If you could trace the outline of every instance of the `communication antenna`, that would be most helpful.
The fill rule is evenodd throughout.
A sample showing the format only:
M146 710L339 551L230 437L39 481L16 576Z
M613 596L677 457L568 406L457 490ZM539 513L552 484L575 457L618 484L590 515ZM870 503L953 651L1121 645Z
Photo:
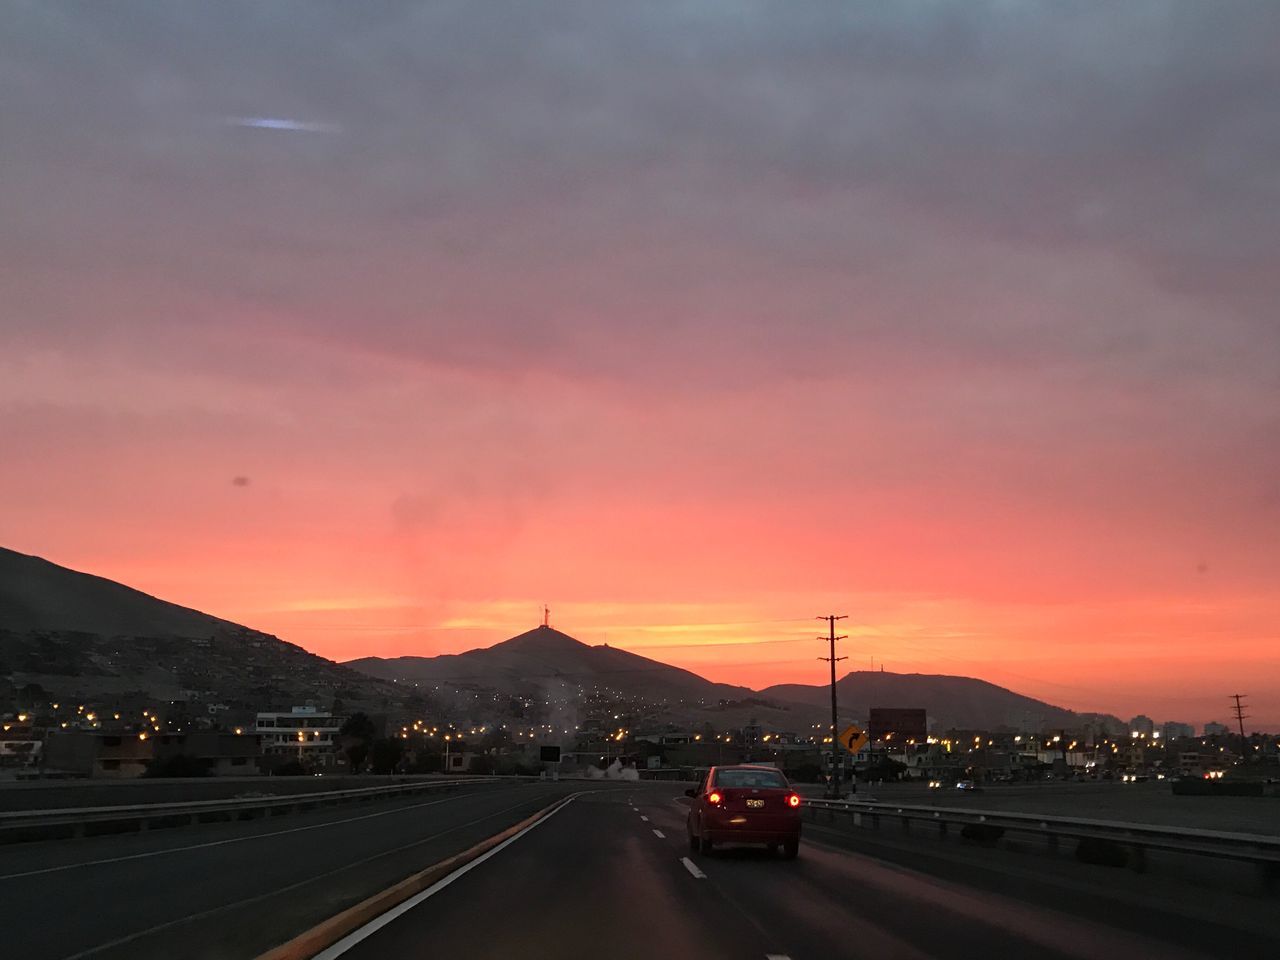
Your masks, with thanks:
M544 602L543 611L543 617L542 628L549 628L549 607Z

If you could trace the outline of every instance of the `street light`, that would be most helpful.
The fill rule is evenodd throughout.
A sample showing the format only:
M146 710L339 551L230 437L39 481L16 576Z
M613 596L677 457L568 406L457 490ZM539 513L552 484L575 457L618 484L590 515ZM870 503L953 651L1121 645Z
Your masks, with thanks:
M444 739L446 743L445 754L444 772L447 773L449 770L450 743L453 736L446 734Z

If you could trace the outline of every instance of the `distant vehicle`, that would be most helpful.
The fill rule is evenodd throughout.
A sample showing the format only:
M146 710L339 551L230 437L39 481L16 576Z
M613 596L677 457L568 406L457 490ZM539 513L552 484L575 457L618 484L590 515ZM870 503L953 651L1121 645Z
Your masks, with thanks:
M979 789L975 781L971 780L961 780L956 782L955 789L962 791L976 791Z
M939 780L930 780L928 783L928 789L939 789L943 787L943 781Z
M777 768L753 765L713 766L699 787L685 791L693 799L687 819L687 833L691 849L702 854L710 854L715 845L728 843L762 844L790 860L798 855L801 830L800 797L790 786L784 775Z

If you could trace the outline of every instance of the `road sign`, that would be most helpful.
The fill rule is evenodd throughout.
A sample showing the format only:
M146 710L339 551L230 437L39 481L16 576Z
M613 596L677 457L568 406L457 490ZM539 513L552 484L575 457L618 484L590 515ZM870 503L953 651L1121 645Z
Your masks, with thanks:
M869 739L865 731L856 725L850 725L837 737L840 743L850 754L857 754L868 743Z

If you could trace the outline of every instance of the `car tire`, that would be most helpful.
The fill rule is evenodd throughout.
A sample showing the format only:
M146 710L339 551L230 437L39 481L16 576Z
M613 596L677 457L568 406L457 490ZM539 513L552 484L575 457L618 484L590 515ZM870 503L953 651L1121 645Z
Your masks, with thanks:
M772 857L776 858L780 856L781 844L773 843L768 846L769 853Z
M698 849L700 854L708 856L712 854L713 848L713 842L704 836L699 836L698 841Z
M799 839L786 841L783 845L783 857L787 860L793 860L798 856L799 850Z
M694 836L691 831L687 831L689 845L691 852L699 852L700 846L698 838Z

